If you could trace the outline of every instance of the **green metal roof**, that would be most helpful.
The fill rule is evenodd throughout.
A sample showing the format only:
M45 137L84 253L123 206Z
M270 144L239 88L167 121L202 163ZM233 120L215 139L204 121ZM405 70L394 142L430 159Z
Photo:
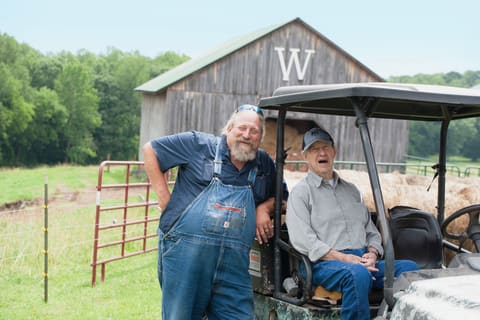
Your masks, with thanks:
M286 23L283 23L270 26L232 40L217 48L216 48L197 58L192 59L162 74L135 88L136 91L151 93L156 93L176 82L205 67L224 57L249 44L270 33L287 24L300 19L297 18Z

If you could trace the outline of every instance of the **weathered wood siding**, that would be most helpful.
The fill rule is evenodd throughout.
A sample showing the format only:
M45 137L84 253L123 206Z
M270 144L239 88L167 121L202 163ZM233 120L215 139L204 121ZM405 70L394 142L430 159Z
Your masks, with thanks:
M166 107L165 94L155 95L150 95L144 94L143 99L141 113L140 135L139 154L139 158L143 160L143 155L141 149L143 145L154 137L166 135L170 133L164 124L166 119L170 118L170 114L166 114L168 108Z
M282 86L350 82L383 81L378 76L300 20L294 21L226 56L170 86L161 94L154 96L144 94L144 102L142 110L142 125L141 144L157 136L191 130L198 130L219 134L228 118L238 105L247 103L256 104L261 97L270 96L276 88ZM398 162L403 160L406 150L408 135L408 127L405 121L394 121L375 119L370 119L371 137L374 143L377 161L388 162ZM331 132L339 143L338 160L363 160L360 138L354 125L354 119L343 117L299 114L296 118L313 120ZM302 80L293 62L286 81L282 71L279 51L283 54L284 66L288 67L290 56L297 50L301 68L305 67ZM155 98L165 102L154 102ZM315 50L309 56L308 50Z

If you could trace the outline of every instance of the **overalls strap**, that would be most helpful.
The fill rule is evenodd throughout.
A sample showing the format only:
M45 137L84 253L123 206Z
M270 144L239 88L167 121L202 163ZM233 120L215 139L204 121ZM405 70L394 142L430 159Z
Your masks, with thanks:
M216 137L217 142L216 149L215 157L214 162L214 177L220 178L221 170L222 166L222 162L220 150L221 141L221 137Z
M248 182L249 186L253 188L254 183L255 181L257 170L257 166L255 166L250 170L248 178Z

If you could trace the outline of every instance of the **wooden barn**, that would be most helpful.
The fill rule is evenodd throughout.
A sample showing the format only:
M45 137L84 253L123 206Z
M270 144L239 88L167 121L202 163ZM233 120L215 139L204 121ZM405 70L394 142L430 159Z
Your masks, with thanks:
M136 90L143 94L140 140L140 147L146 142L155 137L191 130L196 130L219 134L230 115L240 104L256 104L260 98L270 96L276 88L281 86L331 83L385 81L376 74L324 36L297 17L290 21L262 29L234 40L200 57L194 58L175 68L139 86ZM331 132L337 144L337 160L352 161L364 161L361 143L352 118L333 116L314 116L310 114L296 114L295 118L287 117L288 130L285 145L292 147L287 160L301 159L300 151L302 135L306 130L315 124L321 125ZM375 146L376 158L378 162L404 162L408 141L408 126L406 121L399 121L376 119L369 119L372 140ZM275 112L267 113L267 128L263 148L273 155L275 150L272 144L275 134Z

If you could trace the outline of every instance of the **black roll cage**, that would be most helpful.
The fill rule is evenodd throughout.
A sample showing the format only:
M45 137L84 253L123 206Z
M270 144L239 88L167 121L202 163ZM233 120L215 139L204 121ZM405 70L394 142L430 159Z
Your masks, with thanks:
M391 308L394 303L393 292L394 270L394 251L386 217L386 212L368 126L368 118L377 118L431 121L441 122L440 143L437 171L438 176L437 218L440 226L444 219L447 132L450 121L454 120L480 116L480 90L457 88L444 86L372 82L280 87L270 97L261 99L258 104L262 109L278 111L277 120L276 165L277 165L275 210L274 215L274 297L299 305L304 303L305 297L299 299L290 297L281 292L281 250L294 254L292 247L280 238L283 190L283 172L285 161L284 141L285 123L287 112L298 112L350 116L355 117L362 143L384 248L385 272L384 299ZM311 289L311 270L307 262L307 289Z

